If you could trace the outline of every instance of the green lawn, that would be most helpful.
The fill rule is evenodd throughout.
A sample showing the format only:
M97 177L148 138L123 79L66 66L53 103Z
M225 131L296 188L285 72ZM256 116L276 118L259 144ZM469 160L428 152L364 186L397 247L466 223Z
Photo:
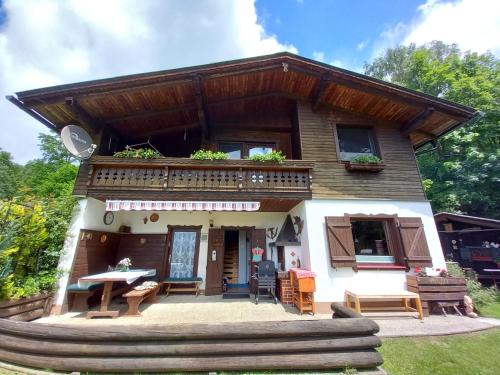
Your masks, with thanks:
M380 351L385 359L382 367L392 375L420 375L424 374L443 375L496 375L500 373L500 328L471 334L439 337L405 338L384 339Z
M481 317L482 316L487 317L491 317L500 319L500 293L497 297L497 301L493 303L483 307L479 309Z

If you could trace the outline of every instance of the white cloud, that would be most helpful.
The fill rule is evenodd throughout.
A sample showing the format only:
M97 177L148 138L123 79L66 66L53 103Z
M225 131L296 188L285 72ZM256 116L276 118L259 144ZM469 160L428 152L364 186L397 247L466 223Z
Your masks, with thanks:
M364 41L363 41L357 44L356 49L359 51L363 51L367 46L369 42L370 41L366 40Z
M36 135L46 128L5 100L4 96L19 91L58 84L193 65L278 52L286 50L297 53L297 49L292 45L280 43L275 36L267 34L262 25L258 23L254 0L227 1L217 0L199 0L195 2L170 2L158 0L143 1L129 0L70 0L66 1L46 0L26 0L22 1L7 0L2 5L7 15L7 23L0 26L0 124L2 132L0 147L14 154L16 162L24 162L38 155Z
M313 51L313 59L318 61L323 62L325 61L325 53L322 51Z
M381 36L380 40L375 44L373 56L379 55L384 49L401 44L407 45L413 43L420 45L436 40L440 40L448 44L456 43L463 50L471 50L482 54L488 50L500 58L500 1L494 0L468 0L448 1L428 0L417 8L418 14L411 22L407 23L400 22L395 25L388 26Z
M342 68L344 65L342 61L338 59L336 59L329 63L329 64L334 66Z

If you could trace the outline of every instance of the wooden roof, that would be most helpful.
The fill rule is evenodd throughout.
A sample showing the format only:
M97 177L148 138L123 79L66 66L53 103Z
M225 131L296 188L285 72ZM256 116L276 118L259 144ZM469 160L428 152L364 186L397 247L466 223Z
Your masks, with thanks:
M295 100L309 100L314 108L327 107L349 111L392 123L411 139L413 146L418 147L468 121L477 114L474 109L356 73L285 52L271 55L192 67L125 76L18 92L16 97L8 97L11 101L47 125L58 130L70 123L77 123L96 129L105 127L119 136L128 139L182 130L188 127L199 127L206 135L211 121L226 117L234 117L243 112L267 111L277 108L291 108Z
M500 220L493 219L487 218L464 215L445 212L435 213L434 218L436 223L447 222L458 222L467 224L476 225L485 228L496 229L500 229Z

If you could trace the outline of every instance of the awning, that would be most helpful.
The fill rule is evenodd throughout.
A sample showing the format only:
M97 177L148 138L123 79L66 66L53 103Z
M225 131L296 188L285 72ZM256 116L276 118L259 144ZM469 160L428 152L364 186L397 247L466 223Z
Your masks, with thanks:
M122 210L127 211L209 211L257 211L260 207L260 202L210 201L148 201L126 200L106 200L106 211L118 211Z

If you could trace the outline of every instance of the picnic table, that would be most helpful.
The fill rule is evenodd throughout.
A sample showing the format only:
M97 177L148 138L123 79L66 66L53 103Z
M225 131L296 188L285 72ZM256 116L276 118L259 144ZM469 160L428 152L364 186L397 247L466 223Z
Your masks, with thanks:
M130 269L132 270L121 272L123 271L112 271L83 277L78 280L78 285L83 287L98 283L104 283L104 287L99 311L89 311L86 316L89 319L95 317L108 317L115 318L119 316L119 311L115 310L110 310L108 309L114 282L118 281L130 284L142 277L154 276L156 273L156 269L136 270Z

